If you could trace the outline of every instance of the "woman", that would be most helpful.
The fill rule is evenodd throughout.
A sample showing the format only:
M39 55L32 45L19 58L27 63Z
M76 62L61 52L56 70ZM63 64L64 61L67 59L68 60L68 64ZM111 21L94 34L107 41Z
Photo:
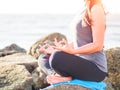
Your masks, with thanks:
M59 45L52 47L56 50L55 52L51 54L49 62L51 67L55 70L56 73L57 74L48 76L47 79L48 83L52 84L61 82L68 81L74 78L80 79L81 80L94 81L98 82L104 80L107 74L107 63L105 55L103 49L104 40L105 26L106 28L105 19L105 13L102 5L101 0L84 0L86 5L86 8L81 14L74 22L72 25L73 25L73 27L72 29L74 30L76 43L68 43L66 40L60 41L65 43L65 45L64 47L60 47ZM47 53L47 52L51 50L51 52L54 51L50 46L48 49L39 50ZM76 47L74 46L77 45Z

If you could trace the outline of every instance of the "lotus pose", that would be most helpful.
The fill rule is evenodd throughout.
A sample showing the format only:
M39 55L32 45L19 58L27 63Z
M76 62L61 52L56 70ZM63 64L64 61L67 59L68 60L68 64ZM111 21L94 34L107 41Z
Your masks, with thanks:
M85 1L86 9L81 13L76 16L71 25L71 29L73 30L74 34L74 40L72 43L68 43L68 41L67 41L63 39L63 40L59 42L56 39L55 42L55 46L46 45L49 47L47 48L43 48L46 46L44 46L38 51L51 54L49 60L50 67L54 70L56 74L47 76L47 82L51 84L67 81L72 80L70 79L76 78L82 80L99 82L103 80L106 77L107 73L107 61L104 52L103 48L104 42L104 35L106 27L106 18L105 13L101 0L83 0ZM66 43L65 44L64 46L59 45L62 43Z

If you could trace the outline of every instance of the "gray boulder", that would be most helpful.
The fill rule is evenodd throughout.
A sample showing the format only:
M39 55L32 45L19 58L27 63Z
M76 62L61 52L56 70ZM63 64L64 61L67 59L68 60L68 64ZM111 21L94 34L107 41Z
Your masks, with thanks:
M28 76L30 76L30 74L26 68L24 67L26 66L20 65L6 65L4 66L0 66L0 90L32 90L32 78Z
M105 51L108 62L108 70L109 72L108 71L109 77L109 78L114 89L116 90L120 90L120 47L114 47L116 48L111 48Z
M54 86L49 86L45 88L39 90L91 90L91 89L84 87L76 85L68 85L60 84L62 85ZM106 79L102 82L105 82L107 86L106 89L107 90L114 90L112 87L112 86L108 78L104 78Z
M34 81L33 83L34 77L33 79L32 74L35 69L36 68L38 67L37 60L35 59L31 56L24 53L15 53L17 54L10 55L3 57L0 58L0 90L31 90L36 87L34 87ZM41 82L43 82L42 80Z
M42 89L39 90L91 90L91 89L80 86L74 85L61 85L53 87L52 86Z
M38 59L38 58L41 53L36 51L38 50L36 49L38 49L45 44L55 45L53 44L55 43L53 43L55 38L59 41L63 39L63 38L66 39L67 39L66 36L60 33L59 33L55 32L57 33L52 33L47 35L43 37L38 40L32 45L27 53L31 55L37 59Z
M12 44L9 46L4 47L6 48L0 49L0 57L7 56L5 55L10 55L16 53L26 53L26 50L22 48L15 44Z

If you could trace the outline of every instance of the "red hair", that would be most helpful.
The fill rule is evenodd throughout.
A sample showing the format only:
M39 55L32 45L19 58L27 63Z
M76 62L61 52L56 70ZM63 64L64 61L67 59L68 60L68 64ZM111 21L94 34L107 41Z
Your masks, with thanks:
M92 24L92 20L90 18L91 8L96 4L101 4L102 6L102 4L101 0L86 0L86 5L87 7L85 11L83 19L87 24L91 25Z

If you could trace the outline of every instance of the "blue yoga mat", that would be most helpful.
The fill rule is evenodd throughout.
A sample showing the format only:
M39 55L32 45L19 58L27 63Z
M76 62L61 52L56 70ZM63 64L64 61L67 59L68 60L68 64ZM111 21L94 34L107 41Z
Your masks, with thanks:
M73 80L65 82L55 83L57 84L53 84L50 86L57 86L63 84L77 85L82 86L88 88L90 88L92 90L106 90L106 83L104 82L99 82L87 81L75 79L73 79Z

